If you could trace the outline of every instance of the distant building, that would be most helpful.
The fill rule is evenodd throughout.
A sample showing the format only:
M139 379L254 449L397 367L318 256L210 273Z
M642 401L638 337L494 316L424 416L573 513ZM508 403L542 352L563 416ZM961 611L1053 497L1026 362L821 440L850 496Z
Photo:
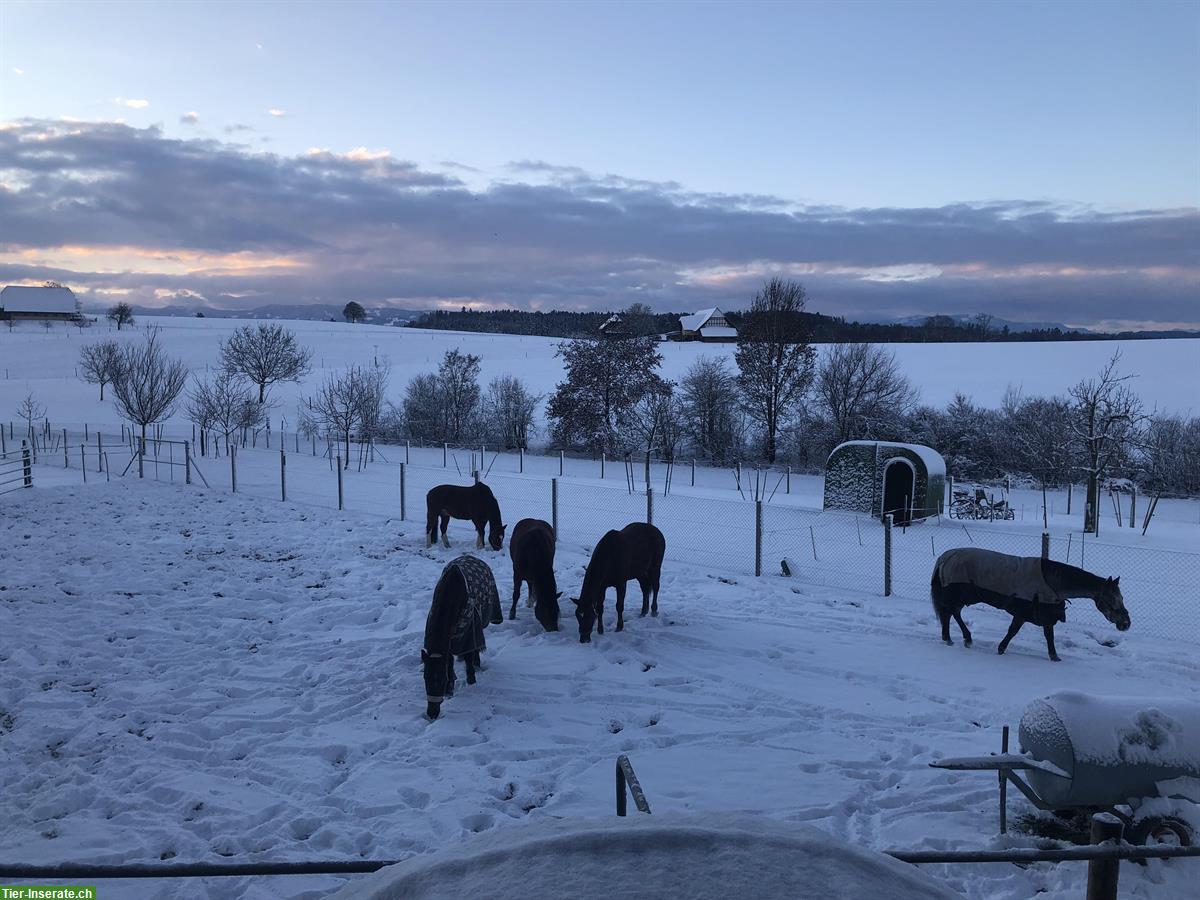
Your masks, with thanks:
M674 338L681 341L732 342L737 340L737 330L729 324L723 312L718 308L709 308L680 318L680 332Z
M75 296L69 288L61 287L26 286L8 285L0 293L0 319L29 320L57 320L70 321L75 319L78 314L78 304Z
M610 339L622 339L632 337L633 334L619 314L613 314L600 326L599 331L602 337Z

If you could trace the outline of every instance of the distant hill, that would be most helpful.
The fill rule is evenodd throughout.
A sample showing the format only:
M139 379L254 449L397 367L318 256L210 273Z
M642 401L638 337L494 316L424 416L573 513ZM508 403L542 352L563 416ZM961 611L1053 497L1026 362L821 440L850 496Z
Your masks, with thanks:
M206 317L240 319L263 319L323 321L344 321L342 314L345 303L339 304L275 304L246 309L224 309L197 304L184 306L148 307L133 306L134 315L185 317L194 317L199 313ZM384 306L364 307L367 315L366 322L370 324L403 326L426 314L425 310L410 310ZM84 312L95 315L104 315L108 306L85 307Z
M1010 333L1017 333L1058 330L1064 332L1086 332L1086 329L1071 328L1062 323L1052 322L1021 322L992 317L989 322L990 328L1001 331L1006 327ZM915 315L902 317L865 320L883 324L895 324L913 326L924 326L929 317L924 315ZM968 326L974 323L976 316L968 314L956 314L947 316L959 325Z

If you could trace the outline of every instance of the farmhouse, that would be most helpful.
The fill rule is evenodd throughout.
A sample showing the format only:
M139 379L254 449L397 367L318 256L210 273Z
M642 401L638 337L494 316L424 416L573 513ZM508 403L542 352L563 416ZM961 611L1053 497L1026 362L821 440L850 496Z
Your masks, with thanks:
M877 441L850 441L838 445L829 456L825 478L824 507L828 509L843 509L879 516L890 513L897 525L939 514L942 510L946 468L942 456L928 446Z
M619 314L613 314L600 326L599 331L602 337L609 339L621 339L634 336L632 332L625 323Z
M737 340L737 331L728 322L723 312L718 308L709 308L680 318L680 330L677 339L683 341L724 342L732 342Z
M8 285L0 293L0 319L51 320L73 320L78 314L76 297L68 287L21 286Z

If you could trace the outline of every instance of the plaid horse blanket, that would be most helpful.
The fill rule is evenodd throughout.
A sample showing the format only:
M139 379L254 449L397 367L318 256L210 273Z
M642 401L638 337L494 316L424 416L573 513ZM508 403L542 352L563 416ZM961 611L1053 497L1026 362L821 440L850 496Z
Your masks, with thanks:
M467 587L467 600L458 619L454 622L450 640L450 652L457 657L486 649L484 630L488 623L499 624L504 622L497 587L490 567L478 558L468 555L462 555L451 561L443 571L443 579L452 568L458 570L462 575ZM427 621L424 646L428 652L439 653L437 629L435 625L436 603L435 608L431 608Z
M1040 603L1062 603L1056 593L1047 583L1043 575L1040 557L1019 557L979 548L957 548L945 552L939 557L937 569L941 585L947 587L953 584L966 584L1008 597Z

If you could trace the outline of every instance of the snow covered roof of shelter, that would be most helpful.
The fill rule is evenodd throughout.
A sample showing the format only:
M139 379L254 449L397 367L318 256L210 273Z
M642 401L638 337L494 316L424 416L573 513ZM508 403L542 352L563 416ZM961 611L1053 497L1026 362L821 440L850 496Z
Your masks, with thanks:
M945 462L942 456L936 451L924 445L882 441L872 441L858 440L845 442L835 447L833 453L842 447L849 446L876 446L902 448L910 451L917 455L925 465L928 476L940 475L944 476L946 472Z
M724 337L737 338L737 329L727 326L705 326L700 329L700 334L704 337Z
M69 288L61 287L24 286L8 285L0 293L0 307L7 312L38 313L74 313L76 309L75 297Z
M698 331L705 323L709 318L721 312L718 308L709 308L692 314L680 317L680 323L682 331Z
M388 900L477 896L505 900L568 896L577 900L609 900L614 897L687 897L691 900L727 900L732 896L751 896L763 900L818 896L830 900L885 896L892 900L942 899L960 896L919 870L879 853L853 846L811 826L729 813L706 813L703 817L674 814L600 819L564 819L498 828L427 855L412 858L341 889L335 900Z

